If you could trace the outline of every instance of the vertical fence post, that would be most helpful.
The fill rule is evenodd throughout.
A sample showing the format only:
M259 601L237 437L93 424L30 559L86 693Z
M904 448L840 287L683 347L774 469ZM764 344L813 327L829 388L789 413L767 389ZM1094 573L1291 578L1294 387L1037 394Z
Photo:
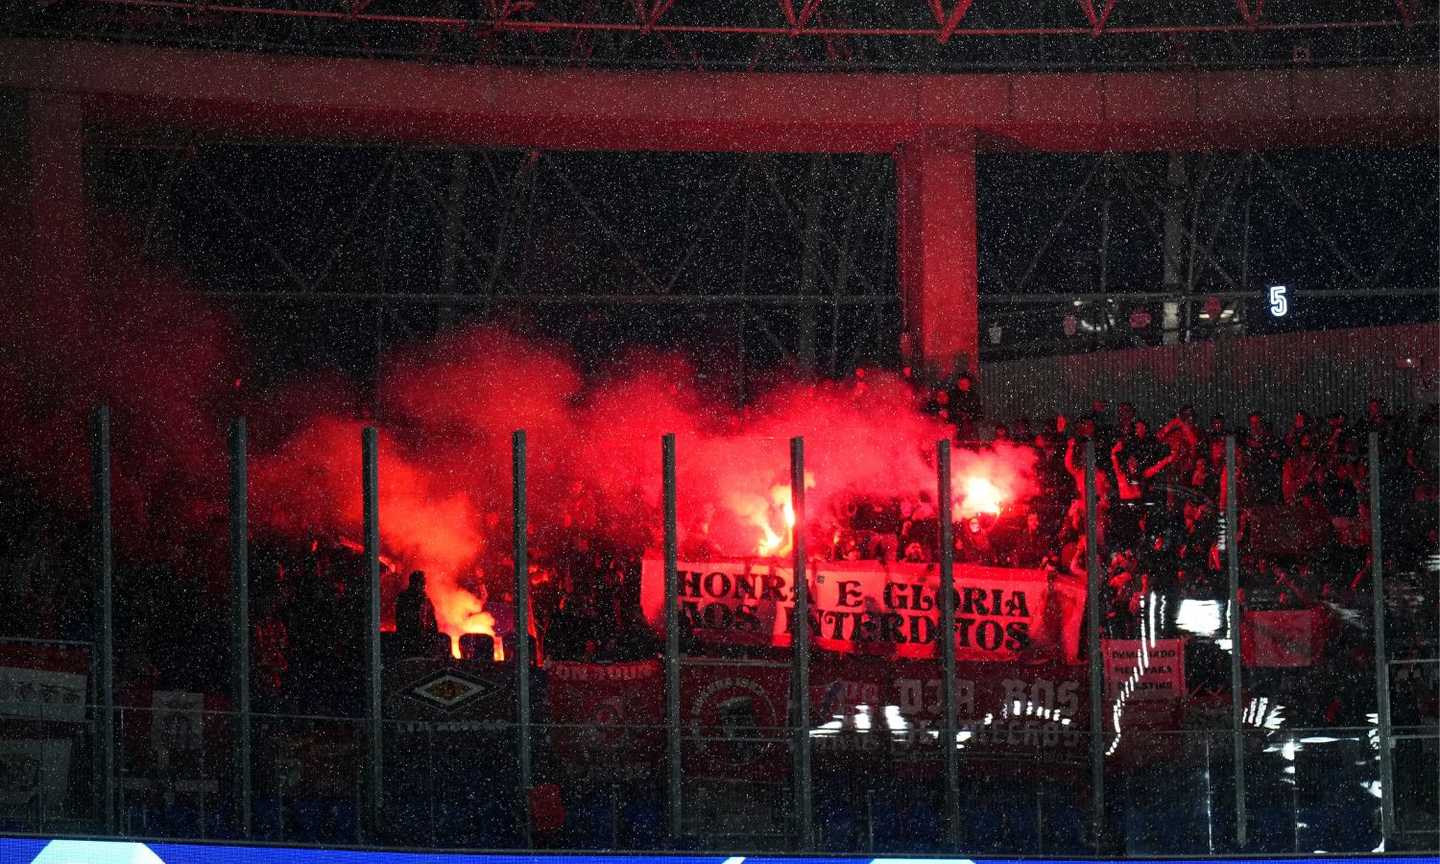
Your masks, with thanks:
M662 437L662 451L665 593L664 601L667 753L668 757L668 822L672 847L680 843L682 832L682 788L678 595L678 544L676 466L676 436L672 433Z
M97 691L99 715L97 752L101 779L101 803L106 834L114 835L116 825L116 779L113 631L113 578L114 574L112 521L111 425L109 407L102 405L95 410L92 432L92 486L93 550L95 573L97 579L96 614Z
M954 617L954 553L951 472L951 445L949 440L937 441L937 476L939 509L940 549L938 628L942 665L942 740L944 748L945 799L948 851L958 851L961 842L960 829L956 704L954 691L956 672Z
M1239 554L1237 493L1238 479L1235 454L1235 437L1227 434L1225 446L1225 499L1226 516L1225 535L1228 577L1227 625L1231 641L1231 672L1235 811L1236 815L1236 844L1242 850L1247 841L1247 813L1243 716L1243 675L1241 651L1241 612L1239 600Z
M1382 837L1386 849L1392 848L1395 815L1394 810L1393 766L1389 668L1386 638L1386 609L1383 579L1383 552L1381 506L1382 471L1379 456L1378 433L1370 431L1368 441L1368 477L1371 526L1372 588L1376 674L1377 722L1380 751Z
M380 537L378 483L378 431L373 426L362 429L362 490L365 567L367 590L366 653L367 676L366 689L366 726L367 756L363 829L369 839L374 840L380 833L383 789L383 746L381 710L381 675L382 663L380 637Z
M865 808L866 842L865 851L873 853L875 849L874 802L874 789L868 783L865 792Z
M1104 765L1105 754L1104 731L1105 690L1101 635L1102 618L1100 612L1104 580L1101 572L1098 527L1099 516L1096 483L1095 443L1093 438L1085 442L1085 475L1087 604L1087 652L1089 656L1090 746L1092 818L1092 832L1097 854L1102 851L1105 839L1106 811Z
M512 436L512 475L513 543L516 643L515 660L517 688L517 750L523 837L527 848L533 847L533 823L530 805L530 793L532 781L530 719L531 715L530 671L531 655L529 640L527 470L527 439L525 430L516 430Z
M1207 854L1214 855L1215 851L1214 832L1214 817L1213 808L1214 794L1211 782L1212 771L1211 764L1211 735L1207 733L1204 737L1205 769L1205 795L1207 839Z
M802 436L790 439L791 473L791 502L794 519L792 534L794 603L792 635L792 662L791 677L793 736L795 767L795 805L797 809L799 851L808 851L814 846L809 723L809 602L805 534L806 525L805 502L804 444Z
M233 422L230 432L230 544L234 615L234 679L233 686L238 726L236 731L238 768L236 779L241 836L248 839L252 833L252 757L248 539L248 478L246 421L240 417Z

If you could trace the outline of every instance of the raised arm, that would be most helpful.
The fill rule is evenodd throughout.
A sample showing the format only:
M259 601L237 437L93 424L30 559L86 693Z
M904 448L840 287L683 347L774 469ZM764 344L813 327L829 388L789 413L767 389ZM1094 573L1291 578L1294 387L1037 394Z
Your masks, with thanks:
M1176 460L1176 453L1172 450L1162 459L1142 472L1142 476L1146 479L1151 479L1160 473Z
M1122 498L1128 499L1132 498L1138 493L1139 489L1128 477L1119 463L1119 454L1124 447L1124 442L1116 442L1111 451L1111 462L1117 485L1117 490Z

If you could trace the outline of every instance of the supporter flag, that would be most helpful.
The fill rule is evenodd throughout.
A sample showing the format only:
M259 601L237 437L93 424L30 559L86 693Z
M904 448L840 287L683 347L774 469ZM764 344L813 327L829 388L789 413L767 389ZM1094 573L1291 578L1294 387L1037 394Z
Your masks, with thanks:
M13 642L0 645L0 718L48 723L57 722L80 723L85 722L89 666L88 649L71 646Z
M686 663L681 670L681 720L686 742L682 754L686 774L693 777L760 782L781 780L790 773L788 734L789 672L787 665L752 662L748 663Z
M1241 644L1242 660L1245 665L1257 667L1301 667L1313 665L1320 655L1324 641L1323 618L1321 609L1248 611L1242 615L1241 630Z
M1264 557L1304 557L1326 544L1335 532L1328 513L1318 507L1278 506L1254 506L1250 533L1248 537L1241 537L1244 547L1248 553Z
M529 803L531 811L532 827L536 832L545 833L556 831L563 827L565 822L565 812L560 787L555 784L542 784L529 789Z
M854 656L833 655L815 657L811 667L811 726L818 762L864 768L866 759L882 753L881 760L891 767L905 767L909 773L935 771L941 766L943 717L942 669L934 662L901 662ZM1083 747L1086 698L1085 670L1062 664L1032 666L973 662L957 664L954 692L959 747L972 756L1044 752L1059 760L1068 751Z
M1135 640L1107 640L1102 640L1107 711L1113 725L1122 721L1127 728L1145 727L1154 728L1174 725L1186 692L1185 659L1184 639Z
M920 660L935 658L938 633L938 568L932 564L812 561L809 566L812 631L815 646L828 651ZM1079 580L1036 569L1015 569L956 564L954 571L956 657L965 661L1077 662L1086 586ZM785 647L790 644L795 600L790 567L766 559L678 563L681 626L701 640L721 644ZM659 630L663 628L664 567L661 561L645 560L642 569L642 605L648 621Z
M553 661L546 664L548 712L551 745L556 755L568 766L583 767L591 772L617 778L652 776L665 749L663 722L663 675L658 659L631 662L595 663Z

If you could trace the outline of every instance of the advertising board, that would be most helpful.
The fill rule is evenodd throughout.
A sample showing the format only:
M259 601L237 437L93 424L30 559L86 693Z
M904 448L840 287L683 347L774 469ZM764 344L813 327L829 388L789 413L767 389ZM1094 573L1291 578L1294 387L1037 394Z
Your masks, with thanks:
M0 864L432 864L437 861L446 864L1032 864L1067 863L1074 859L949 858L932 857L918 858L855 856L751 856L718 854L662 855L620 854L563 854L530 852L519 854L475 854L455 852L424 852L372 851L247 845L243 846L31 838L0 838ZM1326 857L1327 864L1357 864L1382 860L1388 864L1433 864L1434 859L1416 856L1335 857ZM1266 864L1309 864L1314 858L1265 857ZM1146 858L1147 864L1192 864L1196 859ZM1223 864L1247 859L1203 859Z

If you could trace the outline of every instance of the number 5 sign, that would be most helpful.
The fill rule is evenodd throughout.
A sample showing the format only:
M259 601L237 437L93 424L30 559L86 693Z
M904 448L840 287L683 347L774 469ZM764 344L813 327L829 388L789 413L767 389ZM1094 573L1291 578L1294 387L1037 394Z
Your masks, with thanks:
M1288 311L1288 305L1287 286L1281 285L1269 286L1268 292L1269 308L1272 317L1284 317Z

